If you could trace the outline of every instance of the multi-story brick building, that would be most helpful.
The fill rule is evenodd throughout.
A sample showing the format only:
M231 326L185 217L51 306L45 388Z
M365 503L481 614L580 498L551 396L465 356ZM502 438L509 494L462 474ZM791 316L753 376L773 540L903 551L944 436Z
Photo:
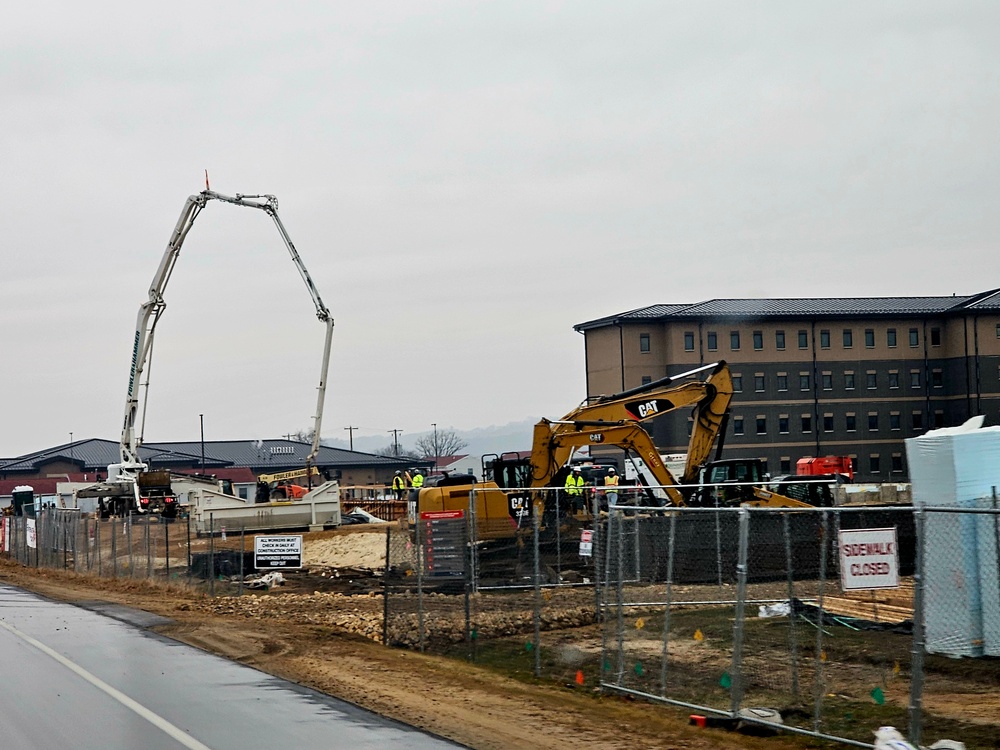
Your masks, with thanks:
M849 455L855 460L857 482L908 481L903 440L937 427L958 425L974 415L985 415L987 425L1000 423L1000 293L999 289L968 296L831 299L718 299L692 304L659 304L575 325L584 336L588 395L613 393L722 359L730 363L735 389L723 455L731 458L758 457L766 460L772 474L794 473L796 461L804 456ZM667 414L653 424L653 437L662 453L684 452L690 432L689 413Z

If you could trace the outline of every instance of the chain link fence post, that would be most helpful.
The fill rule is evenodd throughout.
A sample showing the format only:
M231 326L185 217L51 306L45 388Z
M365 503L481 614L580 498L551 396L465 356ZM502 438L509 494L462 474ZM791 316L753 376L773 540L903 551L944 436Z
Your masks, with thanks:
M912 743L919 744L921 738L922 722L922 699L924 672L924 652L925 646L924 613L923 609L925 580L924 576L925 512L918 506L914 511L914 519L916 535L916 556L914 576L913 605L913 630L911 648L911 683L909 707L909 738Z
M666 697L668 668L670 619L672 600L673 573L677 518L679 511L674 510L670 515L666 577L664 613L663 636L661 659L660 692L660 697Z
M538 679L541 675L540 649L541 603L541 581L539 535L540 526L537 514L532 514L533 547L533 580L534 594L533 611L534 665L534 676Z
M215 539L214 530L214 513L209 513L209 547L207 572L209 588L209 597L215 597L215 576L214 553L214 543Z
M424 594L423 591L423 582L425 559L425 533L424 524L420 521L418 510L417 525L417 532L416 536L417 542L416 552L417 568L418 603L418 629L419 651L424 654L425 648Z
M624 649L624 582L623 559L624 555L623 546L623 518L621 510L616 510L613 516L617 533L615 537L616 545L617 622L616 634L617 648L616 685L621 686L623 681L625 668Z
M742 703L743 691L742 659L743 651L745 608L746 604L749 526L750 513L748 508L742 507L739 512L738 519L739 526L738 559L736 568L737 576L737 590L733 634L733 652L732 656L730 709L733 716L737 715Z
M382 646L388 646L389 601L389 593L391 562L391 524L387 524L386 529L385 554L385 564L383 574L383 612L382 635Z
M795 605L793 558L792 553L790 513L782 513L786 563L787 587L789 610L788 620L789 628L789 640L791 655L791 689L793 698L798 702L799 694L798 651L798 643L796 625L798 617Z
M817 597L818 614L815 654L814 706L813 729L819 734L822 722L822 712L825 690L824 664L825 660L825 654L823 645L824 623L824 599L827 562L827 554L829 546L829 520L826 510L821 510L821 519L819 573Z

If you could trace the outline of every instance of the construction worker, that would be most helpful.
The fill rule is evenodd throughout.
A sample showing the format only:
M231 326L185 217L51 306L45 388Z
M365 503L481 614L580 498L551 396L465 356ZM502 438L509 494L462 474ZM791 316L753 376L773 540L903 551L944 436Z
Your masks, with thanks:
M409 496L410 502L415 503L417 502L420 489L424 486L424 478L420 469L415 470L410 483L411 489Z
M566 513L570 514L575 510L582 507L585 483L580 466L575 466L567 477L564 486L564 491L566 498Z
M618 501L618 492L619 478L614 467L609 467L604 478L604 484L605 488L604 492L605 496L604 504L605 508L611 505L616 505Z
M402 475L402 471L396 470L392 482L392 489L396 500L400 502L403 498L406 482Z

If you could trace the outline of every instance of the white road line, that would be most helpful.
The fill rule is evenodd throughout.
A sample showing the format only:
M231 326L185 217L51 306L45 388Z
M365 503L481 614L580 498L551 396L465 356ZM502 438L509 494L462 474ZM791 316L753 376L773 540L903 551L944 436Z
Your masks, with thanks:
M182 730L123 693L39 641L0 620L0 626L54 659L141 717L145 719L190 750L210 750L212 749L193 738Z

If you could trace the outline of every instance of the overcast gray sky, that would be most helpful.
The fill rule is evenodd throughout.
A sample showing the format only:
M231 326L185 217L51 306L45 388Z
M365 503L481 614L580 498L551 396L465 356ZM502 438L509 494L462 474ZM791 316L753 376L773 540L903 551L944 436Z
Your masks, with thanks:
M583 341L573 324L643 305L724 297L939 295L1000 287L996 261L1000 100L1000 4L993 2L729 2L174 2L158 5L94 2L20 3L6 9L0 31L0 197L4 210L0 312L2 364L0 458L90 436L118 439L122 418L135 318L187 195L201 190L206 167L218 192L277 194L283 220L337 322L323 435L344 438L347 424L376 435L398 427L405 435L451 426L461 429L564 414L584 396ZM206 207L188 238L169 288L152 361L146 439L197 439L203 413L207 439L266 438L310 427L324 331L274 227L263 213L217 203Z

